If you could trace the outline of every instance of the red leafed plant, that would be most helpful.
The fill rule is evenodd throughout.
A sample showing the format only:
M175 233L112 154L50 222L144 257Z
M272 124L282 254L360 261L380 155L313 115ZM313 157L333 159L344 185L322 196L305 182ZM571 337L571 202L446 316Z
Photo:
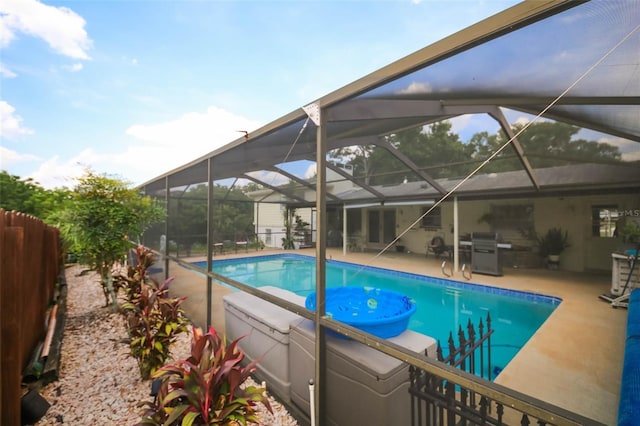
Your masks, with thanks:
M133 302L124 302L122 307L127 316L127 323L129 338L124 340L130 345L130 352L139 362L141 377L145 380L150 378L151 374L161 367L170 356L170 349L176 340L178 334L187 331L188 318L186 318L181 307L186 298L168 298L168 286L173 281L173 277L168 279L160 285L154 280L142 284L139 292Z
M243 367L244 352L238 347L239 337L226 348L224 341L211 326L205 335L202 330L194 327L191 348L191 355L188 359L175 361L166 365L153 374L153 378L161 380L160 388L154 401L142 403L147 406L139 425L245 425L249 422L257 424L256 407L260 402L272 413L272 409L262 387L242 386L251 373L255 371L257 360Z
M153 252L140 245L136 251L137 259L137 264L128 267L127 275L116 277L125 292L126 301L121 305L122 311L125 316L129 337L122 340L129 345L131 354L137 359L142 379L146 380L169 359L171 347L175 342L178 334L187 331L187 325L189 321L181 307L186 298L173 298L169 296L169 284L173 281L173 277L166 280L161 284L148 276L147 269L153 262Z
M123 291L128 302L134 303L142 290L141 287L144 283L148 281L148 269L154 264L154 257L152 251L140 244L134 251L135 255L135 262L127 267L127 275L118 275L114 277L115 281Z

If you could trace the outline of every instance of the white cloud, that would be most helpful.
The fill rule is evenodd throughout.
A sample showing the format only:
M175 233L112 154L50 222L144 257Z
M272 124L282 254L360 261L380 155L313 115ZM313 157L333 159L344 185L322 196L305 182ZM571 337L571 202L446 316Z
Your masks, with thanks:
M640 145L636 142L627 139L610 136L605 136L597 139L598 143L605 143L616 147L620 150L621 154L622 160L630 162L640 160Z
M47 189L60 188L64 186L71 189L75 184L75 179L83 175L86 167L79 162L77 156L67 161L60 161L60 157L56 155L42 163L39 168L28 177L39 183L42 187Z
M310 179L316 176L317 170L316 163L309 165L304 174L304 178L306 179Z
M640 151L635 151L637 152L631 152L623 153L622 156L622 160L624 161L631 162L640 161Z
M104 156L99 161L104 164L109 164L112 170L116 170L125 178L139 184L178 167L227 144L239 138L244 134L239 131L248 131L250 136L252 131L260 127L262 123L237 115L216 107L210 107L204 112L193 112L187 113L174 120L153 124L139 124L130 126L125 132L144 144L136 143L131 144L122 152L114 155Z
M403 89L398 92L400 94L412 94L431 93L433 90L430 84L422 83L412 82L407 88Z
M17 76L18 75L4 65L0 63L0 76L6 78L13 78Z
M274 186L278 186L286 184L289 182L289 179L280 174L276 172L270 171L257 171L251 172L246 174L256 179L269 185Z
M53 49L60 54L73 58L86 60L90 58L87 52L92 46L92 42L84 28L86 23L84 19L69 8L63 7L57 7L46 5L36 0L3 0L0 4L0 46L7 46L16 37L16 33L22 33L42 39Z
M33 130L23 126L21 117L15 114L15 108L5 101L0 101L0 138L5 138L11 140L16 140L21 136L33 134Z
M9 27L8 20L6 16L5 18L3 5L0 5L0 47L4 47L8 46L15 37L14 33Z
M91 149L87 149L71 158L55 156L43 162L38 169L29 176L46 188L53 188L63 186L73 186L74 179L82 175L88 166L97 173L106 173L117 176L136 185L141 184L191 161L243 136L238 130L245 130L250 133L262 124L216 107L210 107L204 112L195 112L184 114L176 119L165 122L145 125L132 125L125 132L135 139L126 147L114 152L96 152ZM276 174L268 174L259 176L272 184L280 184Z
M158 146L169 148L178 156L193 160L198 156L209 152L237 139L243 135L242 130L250 132L261 126L260 122L236 115L216 107L210 107L203 113L195 112L187 113L174 120L156 124L146 125L133 125L127 129L126 133L142 141Z
M524 126L528 125L531 121L528 117L524 117L522 116L518 118L511 124L514 125L518 124Z
M19 163L30 161L36 161L40 159L36 156L28 154L21 154L17 152L4 147L0 146L0 170L8 170L12 166Z
M473 115L469 114L464 114L466 115L457 116L449 119L452 125L451 131L458 134L462 133L469 125L473 118Z
M76 63L74 64L65 66L65 68L72 72L77 72L82 70L83 68L83 64L81 63Z

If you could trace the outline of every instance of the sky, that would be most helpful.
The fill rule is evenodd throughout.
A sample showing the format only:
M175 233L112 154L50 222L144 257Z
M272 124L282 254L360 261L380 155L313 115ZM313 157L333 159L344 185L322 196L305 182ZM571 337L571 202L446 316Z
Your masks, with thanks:
M505 0L421 0L352 1L290 0L240 1L172 0L77 0L63 1L4 0L0 1L0 169L23 178L32 178L45 188L70 187L87 168L138 185L193 160L241 137L240 130L252 131L386 65L517 3Z

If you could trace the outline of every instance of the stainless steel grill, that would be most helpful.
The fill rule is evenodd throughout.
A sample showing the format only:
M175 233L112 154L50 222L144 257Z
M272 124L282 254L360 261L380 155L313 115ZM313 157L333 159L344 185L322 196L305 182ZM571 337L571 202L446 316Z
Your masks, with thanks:
M476 273L500 276L502 275L502 258L501 251L498 246L499 242L499 234L493 233L479 232L481 233L472 233L472 271Z

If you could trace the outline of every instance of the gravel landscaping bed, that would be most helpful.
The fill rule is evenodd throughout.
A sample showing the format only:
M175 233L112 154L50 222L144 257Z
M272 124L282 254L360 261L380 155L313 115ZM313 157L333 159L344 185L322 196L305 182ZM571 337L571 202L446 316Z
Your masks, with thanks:
M36 425L70 424L75 425L132 425L139 422L141 410L137 405L141 401L150 400L150 381L141 381L136 360L128 354L130 348L125 344L119 343L127 334L121 314L111 312L111 308L104 307L104 299L97 275L92 273L80 277L83 267L74 264L66 270L67 292L67 315L63 338L59 380L49 384L42 389L41 393L51 406L46 414ZM297 425L296 421L279 402L270 397L274 415L259 405L260 425L275 425L290 426ZM182 333L172 352L175 358L185 358L189 355L190 333Z

